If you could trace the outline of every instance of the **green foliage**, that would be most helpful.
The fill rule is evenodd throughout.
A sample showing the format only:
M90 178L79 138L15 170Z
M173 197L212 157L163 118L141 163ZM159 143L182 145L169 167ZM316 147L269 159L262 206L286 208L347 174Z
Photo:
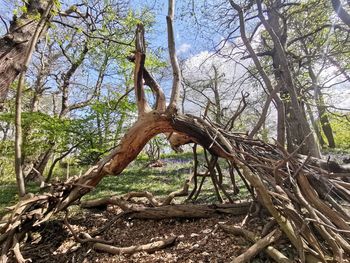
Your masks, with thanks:
M350 123L349 118L350 120L350 113L349 115L348 113L347 118L341 115L331 115L329 116L331 125L332 127L334 137L337 148L340 148L344 150L350 150Z
M123 95L118 92L110 92L105 96L101 96L98 101L92 103L84 119L84 126L82 130L85 135L85 140L79 147L79 151L80 153L78 158L82 164L91 164L95 162L104 155L108 153L110 149L116 146L125 128L129 126L131 122L129 118L136 111L136 107L135 103L129 100L128 97L120 97ZM129 123L125 123L127 118L129 119Z
M56 149L64 149L68 145L74 141L77 137L81 137L80 131L83 124L81 119L61 119L56 116L51 116L47 114L39 112L24 112L22 115L22 125L24 136L23 140L24 142L23 149L25 157L36 156L42 152L49 149L54 144L56 145ZM14 119L14 115L9 113L0 114L0 121L5 122L10 122L13 126Z
M20 11L25 14L26 13L28 12L27 6L25 5L24 5L20 7Z

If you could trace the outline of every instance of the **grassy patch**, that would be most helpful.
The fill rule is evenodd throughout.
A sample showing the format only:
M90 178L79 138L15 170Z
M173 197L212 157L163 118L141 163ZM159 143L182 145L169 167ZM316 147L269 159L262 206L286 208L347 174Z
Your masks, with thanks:
M4 208L14 205L18 201L17 186L15 182L12 182L14 183L4 185L0 185L0 217L6 213L6 209ZM39 191L39 187L37 185L33 184L29 184L28 186L27 184L27 191L30 192L35 193Z
M123 171L123 173L117 176L107 176L97 185L95 189L82 198L85 200L95 199L112 195L121 195L133 191L148 191L158 196L164 196L174 191L182 188L184 181L192 175L193 171L193 166L192 153L183 153L178 155L170 154L162 156L163 167L155 168L151 168L147 167L148 159L143 157L139 158L129 165L129 167ZM4 213L4 208L13 204L18 200L17 193L17 187L13 177L5 182L7 183L0 186L0 215ZM215 202L217 201L210 177L206 178L200 195L197 200L200 202ZM245 198L248 194L241 181L237 181L241 189L240 194L234 197L236 199ZM63 168L58 168L55 173L55 178L65 179L67 171ZM70 169L71 175L79 174L81 170L85 171L87 167L72 166ZM228 176L224 176L224 183L229 193L232 190ZM28 191L33 193L38 192L39 188L35 185L28 185ZM220 164L226 174L225 167L226 163L220 159ZM200 163L204 163L204 156L200 153L199 157ZM202 164L198 169L203 173L205 168Z
M185 180L189 176L192 171L192 162L189 158L187 161L179 159L166 159L165 166L158 168L151 168L145 167L148 161L144 160L137 160L121 174L117 176L108 176L102 179L98 186L85 197L85 199L92 199L110 195L118 195L133 191L148 191L158 195L166 195L173 191L181 188Z

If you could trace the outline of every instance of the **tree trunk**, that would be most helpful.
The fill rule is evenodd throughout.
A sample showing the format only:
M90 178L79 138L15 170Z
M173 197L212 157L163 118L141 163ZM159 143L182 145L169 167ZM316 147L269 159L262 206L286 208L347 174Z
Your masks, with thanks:
M315 85L315 98L317 106L317 108L319 116L320 123L325 136L326 136L328 142L328 146L331 148L335 148L336 147L332 129L326 110L326 106L324 100L323 95L319 87Z
M38 12L42 15L47 8L49 3L49 0L30 0L26 5L28 11L23 14L18 18L14 17L8 33L0 39L0 110L2 110L4 102L7 96L8 89L15 79L25 68L26 53L27 54L31 44L31 40L38 26L40 20L34 18ZM41 32L42 35L45 31L46 27Z
M34 168L30 169L29 173L25 175L25 180L26 182L31 181L42 181L43 179L45 169L53 153L54 149L55 146L53 144L51 147L41 154L33 164L32 163L33 167Z
M322 148L325 144L325 142L322 136L319 126L314 118L310 105L306 104L308 114L312 125L318 140Z
M312 83L312 87L314 90L314 97L318 113L319 121L325 136L326 136L328 142L328 146L331 148L335 148L335 142L332 129L329 120L328 116L326 112L326 107L322 92L318 82L318 79L312 67L312 62L310 58L308 61L308 70Z
M22 143L23 139L21 115L22 115L22 92L24 88L25 80L25 75L28 67L37 42L41 34L46 28L46 23L50 12L53 5L52 1L46 5L41 17L30 39L28 39L28 47L24 55L23 68L19 78L16 95L15 126L15 163L16 179L18 186L19 194L22 198L25 194L25 184L23 174L23 168Z
M219 124L221 124L222 109L221 108L221 100L219 92L219 80L220 76L217 68L213 64L214 76L213 83L209 85L212 85L212 89L214 94L215 103L214 108L215 106L215 121Z
M260 0L258 0L259 18L272 39L274 46L272 51L272 55L275 78L281 85L281 92L284 97L285 113L287 125L287 137L288 151L292 152L297 149L300 153L320 158L320 151L304 112L303 106L298 96L298 92L293 80L291 71L284 48L287 39L286 32L286 24L280 25L280 14L277 12L281 2L280 0L273 2L268 13L268 20L265 19Z
M274 100L276 105L277 115L277 141L280 146L285 147L286 139L286 138L285 111L284 106L281 100L276 96L279 99L276 99Z

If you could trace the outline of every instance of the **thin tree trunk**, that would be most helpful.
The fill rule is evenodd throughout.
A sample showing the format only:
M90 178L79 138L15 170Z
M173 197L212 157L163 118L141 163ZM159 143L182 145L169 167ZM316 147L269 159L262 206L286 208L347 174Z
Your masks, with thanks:
M31 39L28 49L25 54L26 54L25 59L23 65L24 69L21 73L19 79L17 88L16 101L15 135L15 165L17 185L18 185L19 196L23 197L26 193L22 167L22 123L21 119L22 109L21 111L22 103L22 93L24 85L25 79L26 70L29 65L31 58L40 35L45 27L46 21L53 5L52 1L51 3L47 5L45 12L43 13L39 23L38 24Z
M325 142L320 131L320 130L319 126L314 118L310 105L306 104L308 114L314 130L319 142L322 147L325 145Z
M221 101L219 91L219 74L218 70L215 65L213 65L214 73L214 78L212 86L213 92L214 93L215 105L214 105L216 109L215 110L215 121L219 124L221 124L221 115L222 111L221 106Z
M245 25L244 14L244 10L237 4L233 0L229 0L230 4L238 13L239 18L240 32L242 40L248 51L248 52L252 59L258 71L262 78L267 90L272 95L274 88L270 79L259 60L246 34ZM283 103L280 97L276 94L273 98L276 105L276 109L278 113L277 126L277 140L280 145L283 146L285 145L285 112L284 108Z
M320 87L318 84L317 77L311 65L311 60L308 61L309 65L308 70L309 71L309 75L312 81L312 85L314 89L314 96L316 105L318 112L319 121L325 136L326 136L328 142L328 146L331 148L335 148L335 142L331 125L326 111L326 107L322 92Z
M340 0L331 0L332 6L334 10L337 14L340 19L348 26L350 27L350 16L348 12L342 7L341 2Z
M55 144L52 144L51 147L44 152L40 154L36 161L33 164L33 168L28 172L30 173L25 174L25 180L26 182L31 181L42 181L45 169L54 151Z
M328 146L331 148L335 148L336 147L332 129L326 110L326 108L322 92L318 86L315 86L315 98L317 106L317 108L319 116L320 123L325 136L326 136L328 142Z
M285 115L285 111L284 106L281 100L275 100L276 107L277 113L277 141L280 146L285 147L286 135Z

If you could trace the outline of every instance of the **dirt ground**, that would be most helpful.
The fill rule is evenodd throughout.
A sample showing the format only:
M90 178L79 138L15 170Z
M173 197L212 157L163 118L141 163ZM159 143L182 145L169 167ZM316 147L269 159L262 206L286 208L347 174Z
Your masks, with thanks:
M78 244L64 224L62 219L51 220L39 228L21 249L25 258L29 258L34 262L80 262L84 263L91 262L197 262L229 262L248 248L251 244L242 237L233 236L224 232L219 226L221 224L240 225L245 216L234 216L223 215L205 219L178 219L156 220L145 220L125 218L121 218L98 237L107 240L114 240L113 245L123 247L134 245L144 244L175 235L177 239L173 245L153 253L139 252L132 255L113 255L96 251L88 244ZM76 233L83 232L90 233L102 227L116 216L119 211L110 206L107 210L86 210L70 217L69 221ZM269 219L260 217L248 220L245 228L258 234ZM261 253L251 262L272 262L265 254ZM288 244L279 244L279 249L291 258L291 250Z

